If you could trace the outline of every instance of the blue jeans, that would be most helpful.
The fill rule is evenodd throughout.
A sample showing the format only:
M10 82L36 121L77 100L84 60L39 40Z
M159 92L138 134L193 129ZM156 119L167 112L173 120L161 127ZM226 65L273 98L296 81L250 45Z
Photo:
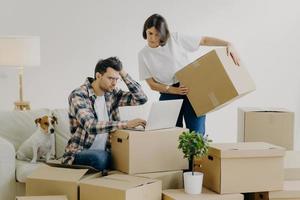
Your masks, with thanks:
M205 134L205 124L206 116L204 115L197 117L197 116L193 109L191 104L186 95L179 95L173 94L161 93L161 95L159 99L160 101L167 100L179 99L183 99L183 103L177 120L176 126L179 127L183 127L183 118L184 116L185 123L187 128L191 130L189 131L194 131L203 135ZM177 87L179 86L179 84L175 84L172 86Z
M91 149L87 149L75 154L75 157L74 164L81 165L85 165L90 166L100 171L102 171L110 168L111 162L111 153L107 151L103 150Z

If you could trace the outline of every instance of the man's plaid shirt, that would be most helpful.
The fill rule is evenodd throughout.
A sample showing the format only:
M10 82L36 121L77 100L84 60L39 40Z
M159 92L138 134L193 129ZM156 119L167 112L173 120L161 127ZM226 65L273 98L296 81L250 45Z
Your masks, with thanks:
M126 91L115 89L111 93L107 92L104 94L109 117L109 121L98 121L96 113L94 109L94 104L96 96L91 85L93 78L87 78L83 85L72 92L69 97L69 116L71 136L65 149L65 154L64 152L62 163L71 165L73 162L75 157L75 153L90 148L97 134L105 133L109 133L127 126L127 121L120 121L119 106L126 106L139 105L143 104L147 101L147 97L141 88L140 84L135 81L127 74L125 77L121 76L130 91Z

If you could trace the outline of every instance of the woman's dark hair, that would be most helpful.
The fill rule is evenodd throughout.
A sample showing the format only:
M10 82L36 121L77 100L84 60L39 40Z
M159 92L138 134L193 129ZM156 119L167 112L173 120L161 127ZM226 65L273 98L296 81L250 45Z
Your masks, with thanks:
M160 45L163 46L165 45L168 39L170 34L169 31L167 23L165 19L161 15L157 14L153 14L145 21L143 31L143 38L146 39L147 39L146 30L150 28L155 27L155 29L159 32L160 38Z
M104 74L106 71L108 67L110 67L117 71L121 71L122 69L122 64L120 60L116 57L108 57L110 58L104 59L99 60L97 64L96 65L94 73L94 77L96 80L96 74L97 72L101 74Z

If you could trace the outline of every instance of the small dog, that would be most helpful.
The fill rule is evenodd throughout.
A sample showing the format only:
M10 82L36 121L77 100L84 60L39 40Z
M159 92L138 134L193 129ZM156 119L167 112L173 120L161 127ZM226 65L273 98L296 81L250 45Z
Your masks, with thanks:
M50 159L52 147L51 142L51 136L54 132L54 124L57 124L57 118L54 116L47 116L47 115L40 118L35 119L35 122L38 127L38 129L26 140L22 143L18 150L16 154L16 158L20 160L30 161L31 159L31 163L36 163L36 161L44 156L47 162Z

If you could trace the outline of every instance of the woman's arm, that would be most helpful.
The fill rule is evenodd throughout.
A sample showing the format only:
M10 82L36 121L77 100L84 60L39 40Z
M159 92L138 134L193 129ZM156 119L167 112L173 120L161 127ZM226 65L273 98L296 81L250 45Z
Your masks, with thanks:
M167 85L160 83L159 83L152 78L147 78L146 81L151 89L162 93L176 94L181 95L186 95L189 89L182 85L179 86L181 87L175 87Z
M205 46L227 46L231 44L227 41L220 39L212 37L205 36L203 37L202 37L200 41L200 45Z
M237 55L233 46L230 42L220 39L212 37L205 36L201 38L199 45L206 46L225 46L227 50L227 54L229 57L229 54L232 58L235 64L239 66L240 65L240 61L238 56Z

